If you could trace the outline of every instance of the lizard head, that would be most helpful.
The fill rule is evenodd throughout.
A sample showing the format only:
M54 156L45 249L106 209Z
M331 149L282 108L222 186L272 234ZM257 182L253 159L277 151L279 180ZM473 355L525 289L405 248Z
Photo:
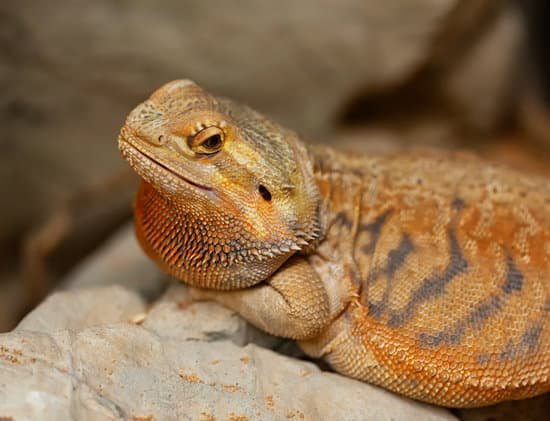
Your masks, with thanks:
M312 165L305 148L294 133L279 126L247 107L211 95L189 80L177 80L164 85L130 113L118 139L120 152L143 180L135 205L136 232L143 249L168 272L190 284L204 288L232 289L250 286L264 280L295 252L307 249L318 239L321 231L319 217L320 198L313 176Z

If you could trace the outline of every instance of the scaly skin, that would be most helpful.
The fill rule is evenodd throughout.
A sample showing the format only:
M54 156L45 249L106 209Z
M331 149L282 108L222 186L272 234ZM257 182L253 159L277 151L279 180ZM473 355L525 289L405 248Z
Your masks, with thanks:
M326 359L336 371L420 400L451 407L473 407L532 396L550 391L550 180L494 166L460 154L424 154L383 157L347 156L324 147L306 147L294 134L245 107L210 95L191 82L186 80L167 83L130 114L119 136L120 152L143 179L135 204L136 233L143 248L164 270L192 286L195 298L213 299L233 309L255 325L275 335L294 338L309 355Z

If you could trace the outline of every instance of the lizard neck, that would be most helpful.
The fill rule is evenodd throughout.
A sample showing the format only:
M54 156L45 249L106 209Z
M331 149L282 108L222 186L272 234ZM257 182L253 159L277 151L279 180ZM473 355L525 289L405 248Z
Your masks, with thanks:
M319 192L322 214L323 237L325 242L343 245L349 242L352 246L356 240L354 233L362 212L367 212L363 198L364 190L375 183L376 177L370 169L376 167L376 158L365 156L350 155L324 146L314 145L307 147L313 163L315 181ZM341 232L342 226L352 234Z

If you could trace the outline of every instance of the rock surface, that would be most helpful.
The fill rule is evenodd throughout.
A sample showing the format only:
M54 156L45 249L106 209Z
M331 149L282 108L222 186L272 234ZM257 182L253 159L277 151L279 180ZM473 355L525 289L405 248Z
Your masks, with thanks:
M108 419L159 420L182 419L226 420L331 419L362 420L370 419L447 420L455 419L446 411L408 400L372 386L331 373L320 371L314 364L283 356L250 342L250 329L244 321L231 312L213 303L189 303L184 286L175 285L145 313L145 303L136 292L116 286L60 292L50 297L24 320L14 332L0 336L0 416L21 419ZM265 338L264 344L273 340Z
M135 238L133 223L128 223L118 230L104 245L89 256L76 267L67 277L62 286L63 289L78 289L102 286L120 285L137 292L146 299L151 300L159 295L166 286L168 280L159 270L153 261L145 257Z

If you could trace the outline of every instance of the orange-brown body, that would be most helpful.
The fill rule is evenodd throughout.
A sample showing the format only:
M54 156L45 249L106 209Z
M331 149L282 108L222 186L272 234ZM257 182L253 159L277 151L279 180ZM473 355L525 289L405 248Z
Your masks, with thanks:
M413 397L449 406L473 406L540 394L550 389L550 185L546 179L529 177L461 155L422 154L374 158L344 156L321 149L313 156L317 163L317 179L331 215L326 237L310 260L322 278L333 276L336 266L343 266L342 286L352 298L344 311L321 336L305 343L303 347L313 355L322 355L339 371Z
M458 154L427 153L378 157L345 155L323 147L304 147L295 135L244 107L212 97L189 81L168 83L131 114L121 133L121 151L144 180L136 199L136 230L142 247L168 272L199 289L193 289L196 297L214 299L238 311L244 317L267 332L297 339L307 354L325 358L336 371L421 400L447 406L468 407L533 396L550 390L550 180L527 175Z

